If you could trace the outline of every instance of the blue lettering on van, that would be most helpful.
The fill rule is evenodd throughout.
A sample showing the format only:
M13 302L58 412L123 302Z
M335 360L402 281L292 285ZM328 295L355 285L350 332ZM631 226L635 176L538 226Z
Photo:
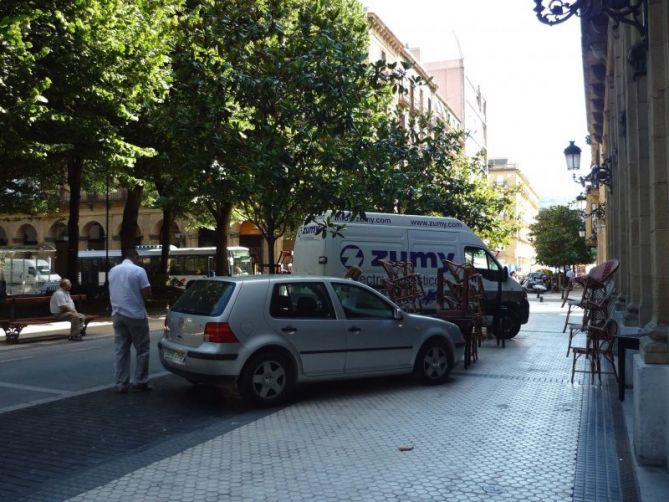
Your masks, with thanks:
M348 245L341 249L340 256L340 260L343 266L348 269L353 266L362 267L364 260L364 254L362 250L358 246L352 245Z
M387 259L385 258L389 255L387 251L379 250L371 250L373 258L371 263L370 265L374 267L380 267L382 266L380 262L380 260Z
M301 234L304 235L311 234L315 234L319 226L315 225L311 225L309 226L303 226L301 229Z
M439 252L412 252L400 251L372 250L371 252L373 257L370 266L375 267L382 267L380 261L386 259L393 261L410 261L416 268L439 268L444 259L452 261L455 255L453 252L446 254Z
M426 305L435 302L437 298L436 290L434 289L428 289L422 299L422 303Z

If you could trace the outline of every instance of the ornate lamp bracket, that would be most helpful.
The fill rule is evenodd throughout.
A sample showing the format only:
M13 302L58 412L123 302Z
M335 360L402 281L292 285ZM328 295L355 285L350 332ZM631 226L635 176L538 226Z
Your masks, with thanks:
M604 15L611 19L615 24L624 23L635 27L639 32L643 41L647 41L647 29L646 25L647 11L647 0L576 0L572 1L558 0L534 0L535 4L534 10L539 21L548 25L560 24L575 15L579 17L592 18Z

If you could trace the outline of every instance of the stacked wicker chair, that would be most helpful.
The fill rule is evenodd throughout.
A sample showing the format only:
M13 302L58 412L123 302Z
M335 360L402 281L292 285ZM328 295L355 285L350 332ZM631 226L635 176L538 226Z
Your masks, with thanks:
M573 358L571 379L573 383L575 372L590 372L592 383L596 374L601 380L601 358L607 360L613 368L611 372L617 380L617 372L615 366L613 351L617 327L616 322L609 318L614 295L614 283L613 278L619 266L619 260L610 260L593 268L588 275L581 279L583 286L583 293L580 299L572 302L566 296L563 306L568 302L569 308L564 328L569 328L567 356L571 353ZM583 317L581 322L575 323L568 322L572 307L577 307L583 310ZM577 360L583 356L589 360L589 369L581 371L576 369ZM586 343L579 345L574 345L574 338L579 334L584 336Z
M443 260L444 267L438 270L437 285L437 302L438 308L436 315L457 324L465 337L465 367L478 359L478 348L481 344L483 337L483 327L485 312L485 294L481 275L469 264L461 265L447 260Z
M383 282L384 287L386 290L390 299L405 310L412 312L422 312L422 303L424 296L424 292L419 274L416 273L411 262L396 262L385 260L380 261L387 275Z

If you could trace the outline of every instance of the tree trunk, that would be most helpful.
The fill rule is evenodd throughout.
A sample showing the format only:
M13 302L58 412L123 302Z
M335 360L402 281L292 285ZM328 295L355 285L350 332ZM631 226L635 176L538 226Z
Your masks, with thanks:
M271 221L267 221L267 230L265 235L265 239L267 243L268 247L268 253L269 273L273 274L277 273L275 268L276 262L274 249L275 247L275 243L277 239L275 235L275 228L274 221L270 220Z
M136 234L138 215L143 193L143 185L138 184L128 190L126 202L124 208L123 217L120 234L121 244L121 251L125 250L136 246Z
M68 233L67 276L75 287L79 286L78 273L78 255L79 239L80 235L79 230L79 220L81 193L81 186L83 171L83 159L75 154L70 157L68 164L68 183L70 191L69 208Z
M215 267L216 275L231 275L230 270L227 247L228 247L228 231L233 207L231 203L217 203L212 212L216 222L215 235L216 248Z
M162 227L161 225L160 242L162 247L160 264L159 269L160 274L166 276L167 274L169 253L170 241L170 229L175 218L176 210L171 206L165 206L162 210L163 216Z

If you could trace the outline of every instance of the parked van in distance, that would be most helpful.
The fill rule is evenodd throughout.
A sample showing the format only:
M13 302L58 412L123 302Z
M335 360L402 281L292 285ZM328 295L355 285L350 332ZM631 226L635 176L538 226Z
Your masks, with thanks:
M61 277L57 274L51 272L51 266L49 261L42 259L10 258L3 261L2 273L7 284L7 294L50 294L58 288Z
M473 265L482 277L486 294L487 321L491 324L498 291L498 280L502 281L503 331L506 337L513 337L529 319L529 305L526 292L516 281L512 279L479 237L461 221L453 218L405 215L386 213L366 213L365 218L353 217L347 212L340 216L331 217L334 223L346 225L337 237L317 235L318 225L315 221L299 228L296 238L293 257L293 273L343 277L351 266L358 266L362 271L359 281L376 289L382 289L386 275L380 260L399 261L410 261L421 278L425 294L422 304L426 312L436 309L437 270L443 267L442 260L446 259L459 264L468 263Z

